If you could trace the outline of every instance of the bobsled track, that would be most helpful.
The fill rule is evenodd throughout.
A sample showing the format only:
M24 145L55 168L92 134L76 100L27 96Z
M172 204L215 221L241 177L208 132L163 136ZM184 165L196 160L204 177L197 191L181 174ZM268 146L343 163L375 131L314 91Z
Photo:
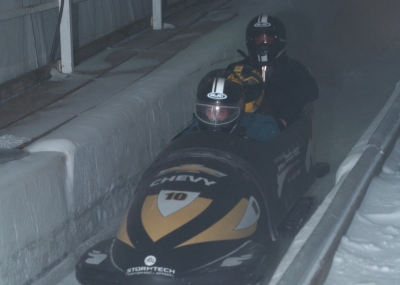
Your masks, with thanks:
M316 200L315 214L296 237L283 238L276 244L278 255L263 284L323 284L342 236L348 228L373 178L378 175L399 136L400 90L400 2L396 0L371 1L351 0L322 1L312 0L287 1L271 0L228 0L200 1L165 18L167 30L159 31L145 30L136 36L126 39L78 64L73 75L66 76L53 70L51 79L9 99L1 101L0 128L0 284L61 285L77 285L74 268L81 255L97 242L114 236L143 173L157 155L173 137L191 123L196 85L207 72L241 59L236 49L245 50L244 31L248 21L261 12L276 15L287 25L287 55L302 62L318 82L320 97L314 104L317 151L317 160L330 163L331 173L316 181L307 194Z

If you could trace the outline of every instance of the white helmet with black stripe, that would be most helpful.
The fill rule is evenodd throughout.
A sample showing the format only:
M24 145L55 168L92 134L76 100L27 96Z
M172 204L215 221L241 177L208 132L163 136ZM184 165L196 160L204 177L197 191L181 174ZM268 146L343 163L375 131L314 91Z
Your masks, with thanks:
M201 84L198 87L195 110L196 121L199 129L204 130L215 131L232 132L238 123L243 113L244 105L244 96L242 86L227 79L222 77L216 77L212 80L206 80Z

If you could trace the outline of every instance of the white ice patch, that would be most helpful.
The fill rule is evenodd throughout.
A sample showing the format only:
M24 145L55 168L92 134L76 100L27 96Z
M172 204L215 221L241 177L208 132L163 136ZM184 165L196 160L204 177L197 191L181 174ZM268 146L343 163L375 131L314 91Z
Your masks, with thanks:
M11 149L19 146L24 143L29 141L31 139L23 137L18 137L11 135L9 135L5 134L7 135L0 136L0 148L2 148Z
M364 213L364 217L371 222L376 224L391 225L397 228L400 228L400 210L389 213L365 214Z
M400 139L398 139L391 154L386 160L383 166L382 171L384 173L391 175L399 175L400 173Z
M74 144L70 141L65 139L52 139L50 140L43 140L35 142L27 147L26 150L32 153L50 151L63 153L66 157L66 170L67 172L65 184L67 206L70 211L73 205L73 197L74 165L74 161L76 148Z
M54 68L52 68L50 72L51 76L50 81L62 81L66 80L66 79L71 76L69 74L65 74L61 73L57 70Z
M362 153L356 153L352 155L349 155L342 163L336 173L336 184L338 184L342 177L343 177L349 173L357 162L361 156Z
M172 24L168 23L164 23L163 25L163 29L165 30L176 29L178 28Z
M364 242L360 240L353 240L343 235L342 240L342 247L348 251L351 252L355 252L356 250L361 251L373 253L371 252L379 252L380 248L374 244L370 242Z

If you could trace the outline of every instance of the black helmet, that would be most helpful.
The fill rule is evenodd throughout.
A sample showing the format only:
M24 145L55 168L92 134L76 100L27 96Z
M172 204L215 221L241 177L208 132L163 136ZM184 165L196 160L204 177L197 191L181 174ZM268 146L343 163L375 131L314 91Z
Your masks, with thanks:
M265 63L273 61L277 58L284 52L284 48L286 44L286 31L284 25L280 20L273 16L264 14L261 14L250 21L246 30L246 44L249 56L256 62L267 64Z
M241 85L233 82L222 77L217 77L210 81L207 80L198 86L196 102L195 113L196 121L199 129L204 130L230 132L232 132L238 123L243 113L244 103L244 97Z
M206 83L209 82L213 82L215 78L220 77L227 78L227 77L229 74L228 70L223 68L219 68L221 69L215 69L208 72L200 81L197 87L197 90Z

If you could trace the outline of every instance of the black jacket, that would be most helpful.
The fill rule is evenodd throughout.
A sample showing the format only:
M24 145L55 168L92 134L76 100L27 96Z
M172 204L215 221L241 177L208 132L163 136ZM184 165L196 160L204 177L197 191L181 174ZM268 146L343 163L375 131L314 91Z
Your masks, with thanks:
M269 114L276 118L285 120L288 127L299 119L303 108L306 103L311 102L317 99L319 94L318 87L315 81L307 69L299 62L289 58L284 53L274 62L272 66L267 68L267 77L264 88L265 92L265 97L262 105L258 108L257 112ZM261 72L261 66L253 63L250 59L246 59L229 65L227 69L231 69L234 65L243 64L249 65Z

